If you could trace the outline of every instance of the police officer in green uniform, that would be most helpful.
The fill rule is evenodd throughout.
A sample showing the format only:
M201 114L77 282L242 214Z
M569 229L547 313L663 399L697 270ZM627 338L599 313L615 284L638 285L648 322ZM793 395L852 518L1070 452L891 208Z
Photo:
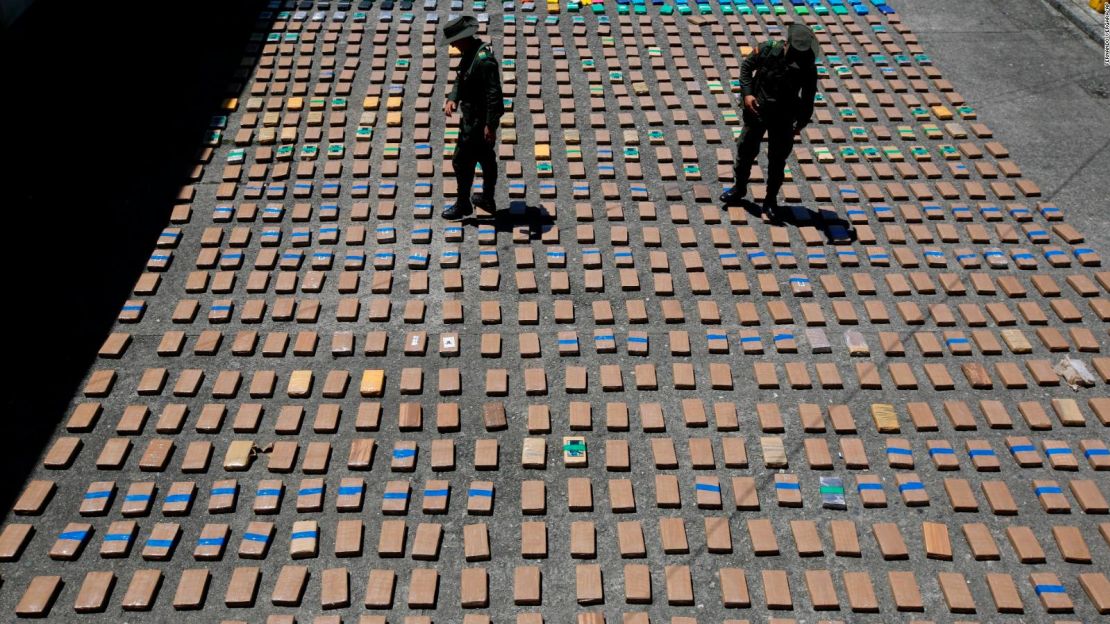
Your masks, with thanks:
M794 138L811 120L817 79L815 56L818 46L813 31L801 24L790 24L785 41L773 40L762 43L745 58L741 66L740 84L744 109L742 114L744 126L738 138L733 187L719 197L725 205L736 205L746 196L751 167L758 154L764 134L768 136L768 162L767 187L763 208L769 217L777 218L777 196L784 179L786 160L792 151Z
M495 197L498 167L494 146L501 117L504 111L499 65L488 44L477 39L478 23L473 16L461 16L447 23L443 30L444 39L441 45L450 45L459 50L461 57L453 87L444 106L445 117L452 117L457 107L461 111L462 123L452 162L457 183L457 198L455 203L444 210L442 216L449 220L461 219L472 213L474 204L491 213L496 210ZM483 178L483 190L481 194L470 195L477 163L481 163Z

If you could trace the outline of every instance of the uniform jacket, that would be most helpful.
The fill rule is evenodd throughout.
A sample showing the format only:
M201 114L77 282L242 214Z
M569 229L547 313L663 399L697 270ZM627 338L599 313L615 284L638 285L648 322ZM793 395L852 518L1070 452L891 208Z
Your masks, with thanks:
M785 56L785 42L773 40L761 43L741 63L740 82L742 98L752 94L756 97L761 117L766 121L790 122L798 126L809 124L813 110L817 78L816 65L804 62L802 67L793 62L787 62Z
M503 97L499 64L487 44L482 44L470 54L461 59L453 87L447 98L458 103L462 117L462 128L464 132L485 126L496 129L504 112Z

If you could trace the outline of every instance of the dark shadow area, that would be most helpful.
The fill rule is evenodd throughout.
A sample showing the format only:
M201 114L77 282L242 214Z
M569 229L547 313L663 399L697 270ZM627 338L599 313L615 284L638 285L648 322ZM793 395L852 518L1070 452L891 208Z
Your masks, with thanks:
M542 204L529 207L524 200L513 200L507 209L503 208L492 214L476 209L475 213L462 222L480 226L486 224L493 223L495 230L501 232L512 231L521 226L528 226L530 231L530 239L534 240L538 239L554 225L555 219Z
M255 0L174 4L158 14L139 2L80 3L38 0L10 28L0 31L0 58L4 58L0 115L7 158L0 185L7 245L3 246L7 306L3 306L5 373L0 429L0 506L8 511L66 409L155 246L156 238L166 225L177 191L186 183L210 120L233 81L245 81L248 70L238 68L265 3Z
M780 225L792 225L797 227L810 226L815 227L825 238L827 243L833 245L845 245L850 244L856 240L857 236L856 232L849 222L842 218L834 212L826 210L815 211L803 205L780 204L778 210L775 215L766 215L769 223ZM762 206L749 200L740 200L740 205L752 216L758 219L764 219L765 213Z

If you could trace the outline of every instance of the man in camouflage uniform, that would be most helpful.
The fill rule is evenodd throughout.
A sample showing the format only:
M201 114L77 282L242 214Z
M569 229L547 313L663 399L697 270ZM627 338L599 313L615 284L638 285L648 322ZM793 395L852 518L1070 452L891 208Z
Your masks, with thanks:
M459 136L452 161L457 184L457 198L455 204L445 209L441 215L447 220L460 220L472 213L474 204L491 213L496 211L495 197L498 168L497 158L494 148L499 123L504 111L499 65L488 44L477 39L478 23L473 16L460 16L445 25L443 45L451 45L462 53L453 87L444 106L445 117L452 117L457 107L461 111L462 119ZM481 164L483 177L483 193L470 195L477 162Z
M777 196L783 182L786 161L792 150L794 139L809 122L813 111L817 80L815 57L818 45L812 31L801 23L788 26L786 41L774 40L763 42L746 57L741 66L740 86L744 109L743 116L744 126L738 138L733 187L721 195L720 200L727 205L737 205L746 194L751 167L759 151L764 134L768 136L768 158L767 187L763 208L770 218L777 218Z

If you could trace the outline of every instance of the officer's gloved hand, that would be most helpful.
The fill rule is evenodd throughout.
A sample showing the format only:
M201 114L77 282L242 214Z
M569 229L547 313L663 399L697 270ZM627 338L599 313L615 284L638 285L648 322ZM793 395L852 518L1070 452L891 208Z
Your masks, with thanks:
M795 135L800 135L801 131L808 125L808 122L797 122L794 127L793 131Z

